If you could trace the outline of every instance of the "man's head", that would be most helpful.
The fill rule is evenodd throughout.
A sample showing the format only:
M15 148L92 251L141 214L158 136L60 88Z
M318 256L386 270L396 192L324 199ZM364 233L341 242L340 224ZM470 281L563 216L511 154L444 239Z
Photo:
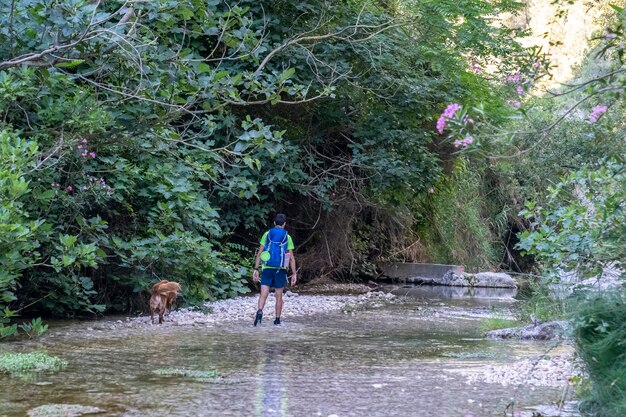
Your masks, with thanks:
M286 222L286 217L284 214L280 213L276 215L275 220L274 222L276 226L283 227L285 227L284 226Z

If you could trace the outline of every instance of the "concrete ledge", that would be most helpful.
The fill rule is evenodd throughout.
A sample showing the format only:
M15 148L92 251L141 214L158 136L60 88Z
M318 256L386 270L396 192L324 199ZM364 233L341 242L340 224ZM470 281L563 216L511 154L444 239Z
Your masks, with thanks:
M441 278L449 271L453 271L459 273L463 273L463 267L459 265L429 264L430 263L401 263L389 263L381 265L382 271L383 271L382 275L389 278L394 279L408 280L410 278L416 278L420 277L425 278Z
M411 283L430 285L439 285L457 287L511 288L517 288L517 281L509 275L504 273L488 272L482 272L475 274L470 274L463 271L463 267L458 265L427 264L423 263L391 263L383 266L383 272L382 276Z

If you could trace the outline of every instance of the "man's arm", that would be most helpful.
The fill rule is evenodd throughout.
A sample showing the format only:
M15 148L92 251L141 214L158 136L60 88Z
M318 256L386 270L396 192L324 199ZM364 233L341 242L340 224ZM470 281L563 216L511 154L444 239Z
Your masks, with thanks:
M290 261L289 261L292 273L291 280L291 284L292 286L296 284L297 280L297 276L296 267L295 257L292 250L288 251L288 252L290 256Z
M255 264L253 274L253 281L258 282L259 280L259 274L258 270L260 263L260 256L264 249L264 245L260 245L260 246L257 251L255 259Z

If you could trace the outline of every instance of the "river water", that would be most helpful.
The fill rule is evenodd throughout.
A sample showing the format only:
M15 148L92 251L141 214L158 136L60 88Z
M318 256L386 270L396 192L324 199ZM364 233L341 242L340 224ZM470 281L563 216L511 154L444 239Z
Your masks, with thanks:
M4 343L0 349L16 352L43 351L67 360L68 366L61 372L24 377L0 375L0 416L24 416L29 409L45 404L79 404L101 408L106 416L405 416L429 417L502 416L508 404L514 401L516 409L557 401L563 393L561 388L492 384L470 381L456 371L506 363L525 358L535 358L550 348L546 343L484 340L476 312L508 314L513 305L499 292L481 294L419 288L396 290L407 302L349 314L336 312L289 319L283 326L273 326L270 321L255 329L250 322L229 322L207 326L158 326L92 331L93 322L55 322L48 334L38 340ZM219 378L198 378L154 373L163 370L217 371ZM433 305L454 314L431 314Z

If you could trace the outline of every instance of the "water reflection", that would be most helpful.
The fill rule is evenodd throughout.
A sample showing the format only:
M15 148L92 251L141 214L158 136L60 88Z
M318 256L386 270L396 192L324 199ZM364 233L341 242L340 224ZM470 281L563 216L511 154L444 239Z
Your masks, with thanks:
M256 411L255 415L261 417L283 417L287 416L288 401L287 387L285 381L286 370L283 361L286 350L281 343L267 343L259 354L258 376L259 376L256 392Z
M494 299L511 299L515 297L517 293L517 288L495 288L473 287L449 286L437 286L425 285L417 286L411 285L391 290L394 294L420 299L433 299L431 298L446 299L489 298Z

